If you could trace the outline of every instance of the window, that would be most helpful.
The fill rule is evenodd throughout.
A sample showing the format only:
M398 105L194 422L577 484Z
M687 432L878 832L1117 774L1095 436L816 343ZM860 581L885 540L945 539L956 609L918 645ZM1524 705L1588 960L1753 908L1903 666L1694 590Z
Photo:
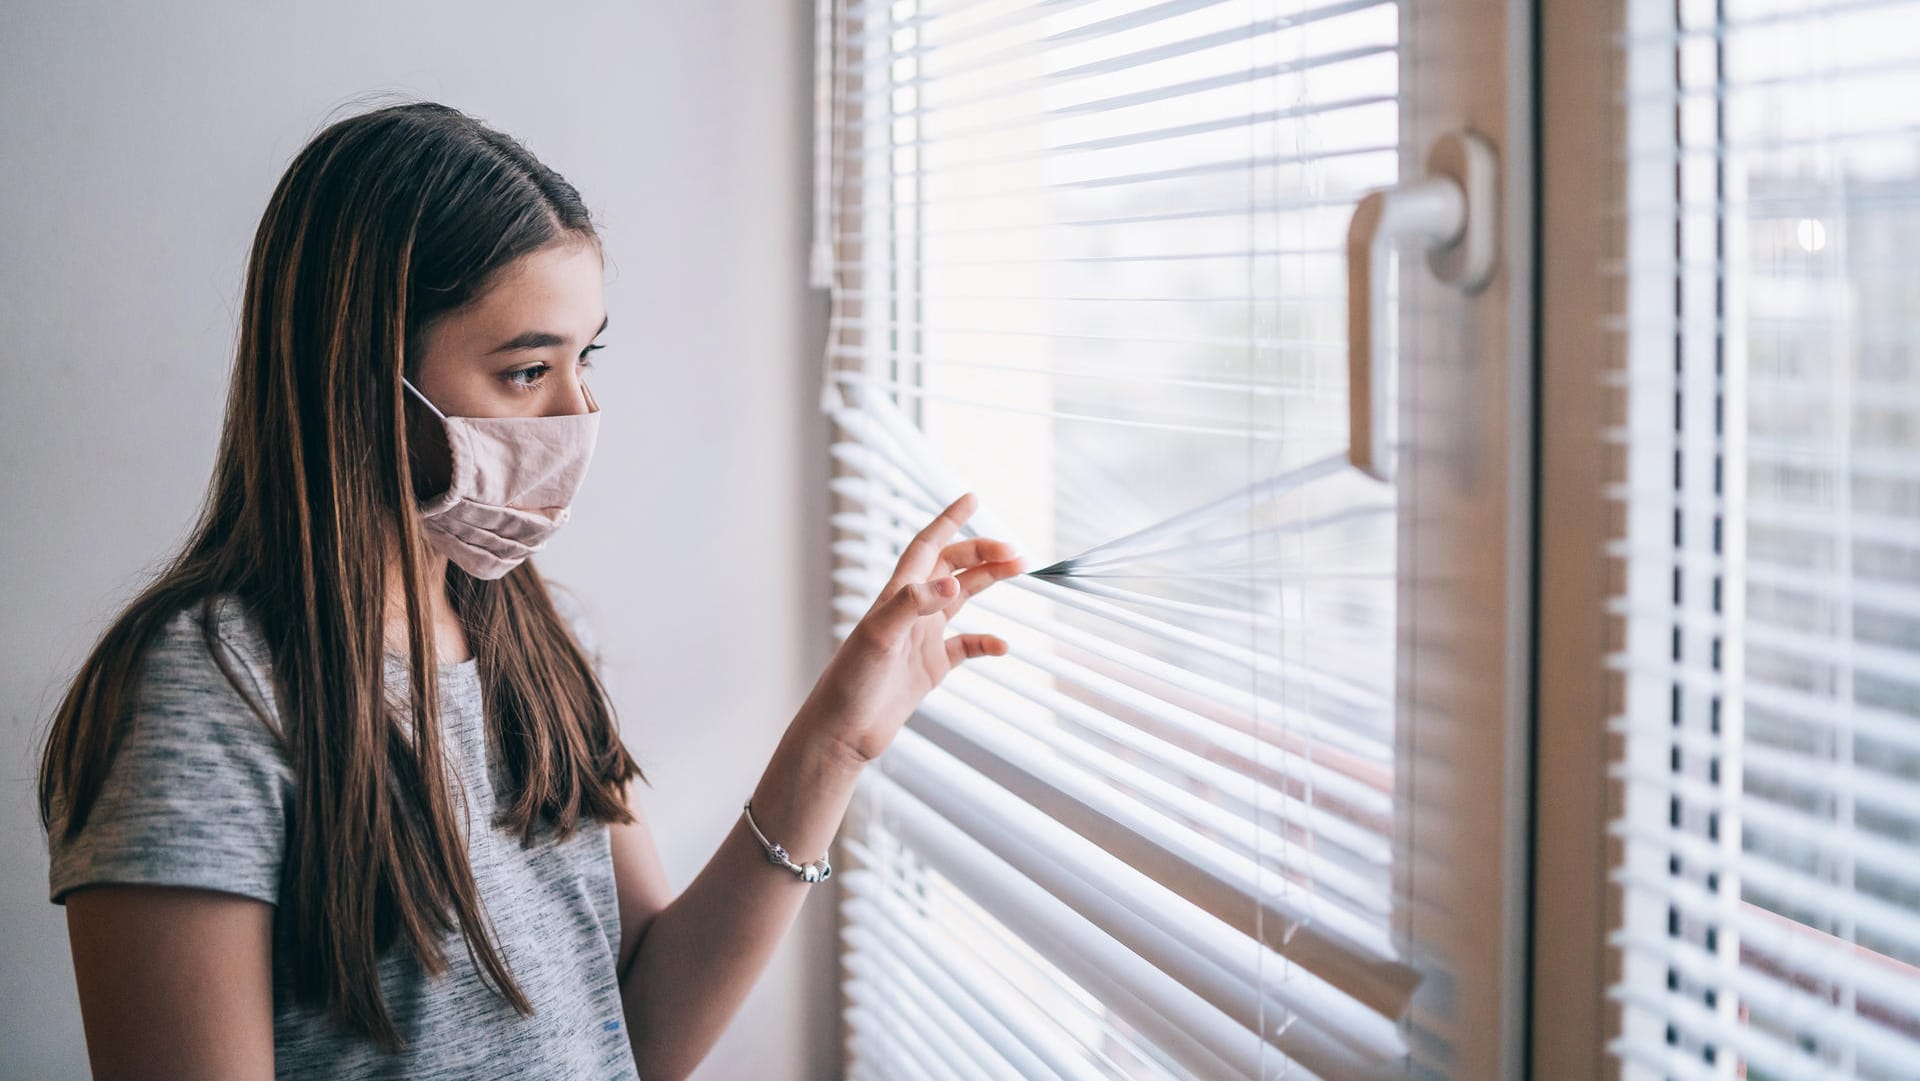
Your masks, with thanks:
M864 780L842 840L849 1076L871 1078L1263 1078L1297 1070L1341 1078L1401 1061L1418 971L1407 959L1406 835L1395 703L1400 508L1393 488L1346 468L1345 234L1356 199L1400 177L1400 9L1389 0L957 3L823 3L819 148L825 181L814 270L834 299L822 403L834 415L836 604L842 635L866 610L912 532L964 489L982 497L973 532L1011 539L1029 556L1073 566L1005 582L971 603L953 630L988 629L1009 639L1011 655L962 665L933 695Z
M1619 1036L1613 1046L1627 1078L1913 1077L1920 1058L1920 586L1920 281L1911 256L1920 239L1920 4L1797 0L1628 0L1619 69L1625 158L1616 320L1617 484L1618 653L1621 813L1611 828L1620 841Z
M1225 0L839 1L823 4L818 279L834 297L822 405L836 417L836 606L842 632L863 613L910 531L962 489L982 494L976 529L1071 565L997 586L960 622L1007 636L1014 653L950 676L863 784L849 827L843 934L852 1077L1349 1077L1381 1069L1438 1077L1520 1076L1524 1043L1552 1077L1913 1077L1920 1051L1920 277L1907 266L1920 242L1920 0L1542 0L1538 3ZM1362 191L1415 178L1439 127L1464 121L1503 154L1502 262L1484 300L1462 305L1400 253L1393 333L1403 457L1418 478L1381 486L1346 469L1345 226ZM1539 412L1529 399L1530 214L1543 207ZM1543 192L1532 191L1527 82L1542 90ZM1517 11L1542 17L1542 65ZM1614 254L1553 259L1601 237Z

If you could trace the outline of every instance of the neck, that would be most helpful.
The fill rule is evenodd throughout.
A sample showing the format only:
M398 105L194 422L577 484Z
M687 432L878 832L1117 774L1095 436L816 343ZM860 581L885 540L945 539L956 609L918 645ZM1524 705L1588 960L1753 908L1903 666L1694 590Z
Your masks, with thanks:
M422 569L426 579L427 607L424 616L433 628L437 658L442 663L456 663L470 658L463 630L452 608L445 583L448 560L446 556L429 549ZM384 640L388 651L403 654L408 650L408 617L401 563L397 552L391 552L387 561Z

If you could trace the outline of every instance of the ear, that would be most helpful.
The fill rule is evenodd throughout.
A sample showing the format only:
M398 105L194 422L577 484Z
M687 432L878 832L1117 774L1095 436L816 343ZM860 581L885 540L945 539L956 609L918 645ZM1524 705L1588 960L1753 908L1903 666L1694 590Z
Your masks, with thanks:
M404 408L404 437L407 442L409 466L416 499L424 501L445 491L451 484L452 460L444 423L412 394L403 392Z

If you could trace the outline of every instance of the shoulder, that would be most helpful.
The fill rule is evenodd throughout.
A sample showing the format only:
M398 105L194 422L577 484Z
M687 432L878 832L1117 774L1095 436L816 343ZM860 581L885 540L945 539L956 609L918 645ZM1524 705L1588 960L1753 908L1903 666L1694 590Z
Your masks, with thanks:
M277 893L285 821L295 785L266 676L264 642L243 606L233 599L217 597L208 602L195 602L165 616L142 648L118 702L111 750L100 759L100 777L72 837L65 830L67 806L58 807L49 840L51 899L58 902L71 888L105 882L198 886L274 901Z
M229 593L190 603L168 616L147 644L140 661L138 712L143 716L180 710L211 710L210 720L238 719L240 709L253 719L276 727L271 675L271 656L264 636L244 601Z
M151 799L185 804L204 797L211 808L225 797L252 799L277 796L291 786L292 772L274 694L265 640L243 602L223 595L190 603L164 617L137 654L117 705L101 800L145 807Z

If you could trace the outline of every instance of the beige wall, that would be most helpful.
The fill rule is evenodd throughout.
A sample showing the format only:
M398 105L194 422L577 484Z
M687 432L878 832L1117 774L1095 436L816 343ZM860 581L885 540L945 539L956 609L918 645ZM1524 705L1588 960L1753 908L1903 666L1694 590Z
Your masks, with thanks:
M804 285L809 178L810 5L760 2L399 5L342 3L293 11L188 0L162 5L26 4L8 8L0 54L0 507L0 1033L0 1078L86 1077L85 1055L61 909L46 902L46 851L32 805L33 752L62 683L107 618L184 535L212 464L248 244L272 186L294 152L338 107L371 90L443 99L516 135L579 187L606 227L610 324L597 385L608 420L575 519L542 564L588 600L606 646L628 742L656 784L646 805L675 887L685 886L723 837L831 647L826 611L825 429L815 405L823 300ZM837 1073L831 895L821 892L699 1077L779 1080Z

